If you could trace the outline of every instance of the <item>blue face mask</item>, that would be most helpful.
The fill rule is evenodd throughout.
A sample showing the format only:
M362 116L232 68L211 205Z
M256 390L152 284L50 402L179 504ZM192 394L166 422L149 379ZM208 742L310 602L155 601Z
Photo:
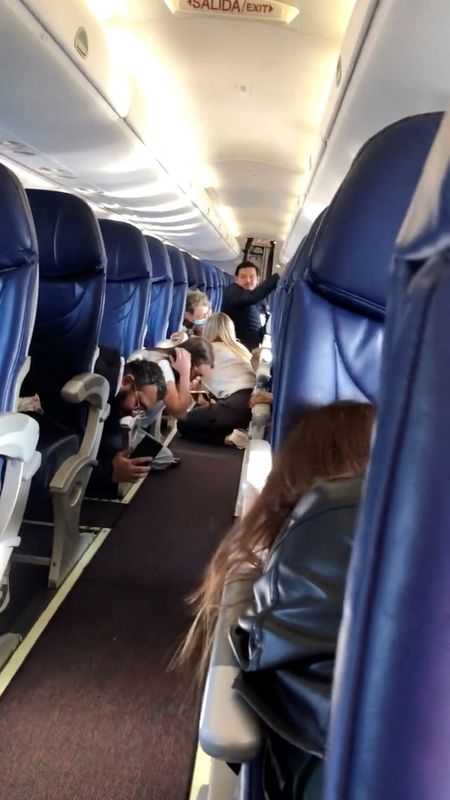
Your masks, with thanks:
M207 318L203 318L201 319L196 320L192 323L193 325L193 327L197 327L202 326L207 322Z

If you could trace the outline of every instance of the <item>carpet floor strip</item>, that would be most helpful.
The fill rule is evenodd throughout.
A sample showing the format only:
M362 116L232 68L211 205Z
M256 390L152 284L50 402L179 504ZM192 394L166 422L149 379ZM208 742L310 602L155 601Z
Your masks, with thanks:
M223 448L209 448L176 441L174 448L183 461L177 469L151 475L122 515L105 542L43 634L0 702L3 728L0 750L0 800L183 800L187 799L196 744L198 701L191 692L192 674L169 672L165 669L188 623L184 596L198 583L208 559L230 525L239 481L241 453Z

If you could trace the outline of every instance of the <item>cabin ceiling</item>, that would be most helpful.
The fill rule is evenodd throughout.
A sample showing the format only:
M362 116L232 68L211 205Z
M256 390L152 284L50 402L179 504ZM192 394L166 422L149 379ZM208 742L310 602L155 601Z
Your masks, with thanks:
M139 129L144 123L146 139L165 168L183 185L199 187L206 190L230 232L242 242L249 236L281 242L289 231L308 168L309 159L315 155L320 144L319 127L334 74L341 43L355 0L290 0L300 11L291 25L194 13L173 14L162 0L88 0L88 5L106 30L116 56L126 68L137 92L143 97L145 109L139 111Z

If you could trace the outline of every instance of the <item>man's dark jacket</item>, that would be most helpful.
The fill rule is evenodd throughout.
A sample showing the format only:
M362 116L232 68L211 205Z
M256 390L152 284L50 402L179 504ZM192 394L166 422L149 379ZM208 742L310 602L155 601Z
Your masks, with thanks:
M259 304L275 289L279 278L278 274L274 274L254 290L244 289L235 283L231 284L224 290L221 310L233 320L235 326L237 339L250 350L257 348L261 343L264 331L261 322Z

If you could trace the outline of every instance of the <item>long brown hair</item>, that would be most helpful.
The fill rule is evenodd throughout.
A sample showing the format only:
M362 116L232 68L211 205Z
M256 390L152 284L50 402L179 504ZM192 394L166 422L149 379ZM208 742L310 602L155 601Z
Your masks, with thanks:
M210 342L205 340L201 337L193 336L191 338L173 347L160 347L156 346L148 349L158 354L159 360L167 359L171 356L176 357L176 348L180 348L184 349L190 353L192 366L197 367L206 364L214 368L214 351Z
M265 552L272 546L299 500L320 480L363 475L369 458L371 432L375 410L372 405L350 401L343 401L306 411L274 458L272 469L264 488L244 518L237 521L222 541L207 568L201 586L187 601L194 606L194 620L174 662L180 664L195 658L199 680L206 670L224 585L227 579L239 579L250 568L262 572Z

